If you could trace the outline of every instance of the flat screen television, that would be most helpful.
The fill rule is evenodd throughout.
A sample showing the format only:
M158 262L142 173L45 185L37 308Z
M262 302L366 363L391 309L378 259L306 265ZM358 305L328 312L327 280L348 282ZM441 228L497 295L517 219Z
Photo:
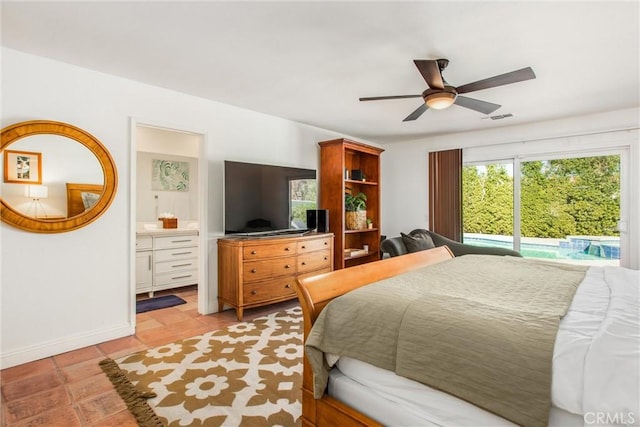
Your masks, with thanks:
M315 170L282 166L228 161L224 161L224 222L225 234L269 235L276 234L301 233L307 231L306 209L317 209L317 183Z

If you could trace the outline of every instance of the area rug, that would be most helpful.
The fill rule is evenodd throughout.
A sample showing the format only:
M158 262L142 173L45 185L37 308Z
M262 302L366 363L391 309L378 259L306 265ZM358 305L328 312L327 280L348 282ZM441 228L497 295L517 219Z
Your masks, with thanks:
M114 360L104 360L100 364L141 426L275 426L297 426L301 425L302 347L303 330L301 309L297 307L262 317L250 322L244 322L219 330L140 352Z
M174 295L168 295L136 301L136 312L137 314L159 309L166 308L183 304L186 304L186 301L181 298Z

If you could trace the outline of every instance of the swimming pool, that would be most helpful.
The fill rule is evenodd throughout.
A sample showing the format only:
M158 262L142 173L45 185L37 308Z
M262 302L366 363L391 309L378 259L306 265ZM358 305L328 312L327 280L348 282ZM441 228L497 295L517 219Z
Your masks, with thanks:
M535 239L535 242L527 241L525 237L521 243L520 253L525 257L547 259L588 260L619 260L620 256L619 247L619 241L615 238L597 238L582 236L568 236L566 239ZM464 234L464 243L480 246L491 247L513 248L512 241L510 236L498 236L486 235Z

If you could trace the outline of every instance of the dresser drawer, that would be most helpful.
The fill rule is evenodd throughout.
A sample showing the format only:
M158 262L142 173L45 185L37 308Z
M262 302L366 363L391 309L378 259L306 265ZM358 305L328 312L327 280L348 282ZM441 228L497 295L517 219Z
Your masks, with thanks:
M297 249L298 253L308 252L323 249L327 249L331 247L331 238L323 238L321 239L317 239L300 242L297 243Z
M296 255L297 242L288 242L290 243L273 244L243 247L243 256L244 260L249 260L265 258L270 258L282 256Z
M198 254L198 247L187 247L185 248L180 248L157 250L154 252L155 256L155 261L158 262L174 260L193 258L197 258Z
M247 284L243 287L243 295L244 303L248 304L287 297L295 297L295 276L289 276L258 282L254 282Z
M154 237L154 249L162 249L179 247L198 246L198 235L179 235L177 236L172 236Z
M264 260L252 261L243 262L243 272L244 282L249 282L258 281L280 276L289 275L294 275L296 272L296 259L296 256L287 257Z
M330 250L326 250L313 252L300 255L298 257L297 273L300 274L311 271L321 269L326 267L330 267L331 263L331 257Z
M136 249L137 251L144 250L151 250L152 248L152 242L153 240L151 236L140 236L136 238Z
M182 285L195 284L197 283L197 270L191 270L189 271L180 271L160 274L156 274L155 279L154 285L154 289L163 289L180 286Z
M170 261L160 262L155 262L155 273L157 274L188 270L197 269L197 259L193 258L189 259L185 259L181 260L179 259Z

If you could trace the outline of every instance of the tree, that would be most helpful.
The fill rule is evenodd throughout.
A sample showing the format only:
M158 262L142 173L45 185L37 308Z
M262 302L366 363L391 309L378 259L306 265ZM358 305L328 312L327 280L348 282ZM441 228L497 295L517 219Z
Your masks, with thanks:
M569 235L619 236L616 228L620 213L620 158L616 155L525 162L521 162L521 235L525 237L564 238ZM513 228L513 180L504 165L490 164L485 167L467 166L463 168L463 226L466 233L511 235Z
M509 235L513 235L513 181L504 165L492 164L485 167L467 166L463 168L463 231L469 233L475 233Z
M574 233L575 229L574 219L567 213L566 200L566 185L562 177L555 173L551 163L546 161L521 162L521 236L529 237L562 238Z
M618 220L620 216L620 157L615 155L555 160L551 161L552 167L557 175L563 177L566 181L566 196L567 212L575 219L575 233L581 235L620 235L616 229Z
M490 234L509 235L513 235L513 179L508 173L505 165L495 164L487 165L487 170L484 188L485 190L485 201L487 214L492 220L490 230Z

